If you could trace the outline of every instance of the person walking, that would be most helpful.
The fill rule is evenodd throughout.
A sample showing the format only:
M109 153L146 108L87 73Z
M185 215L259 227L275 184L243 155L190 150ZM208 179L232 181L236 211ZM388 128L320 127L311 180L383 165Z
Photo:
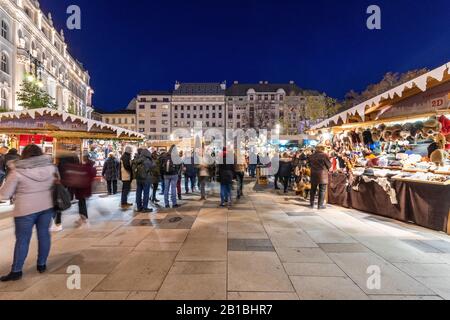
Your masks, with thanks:
M279 168L278 175L283 185L283 190L285 194L288 193L288 188L290 180L292 173L292 161L289 157L289 154L285 152L280 160L279 164Z
M133 174L136 180L137 189L136 192L136 212L144 213L148 213L153 212L153 209L148 207L150 198L150 190L152 179L152 174L151 170L153 169L155 165L153 161L152 156L149 150L145 149L141 149L138 155L133 161Z
M40 147L33 144L25 147L22 153L21 159L16 162L15 167L10 173L6 182L0 190L0 199L9 199L15 194L16 199L13 213L14 217L16 241L15 245L14 256L11 272L7 275L0 278L0 282L16 281L21 279L23 275L23 267L28 254L29 248L34 226L36 225L38 241L38 246L37 269L39 273L44 273L47 268L47 260L49 255L51 244L51 239L49 230L52 219L54 213L53 209L54 205L53 199L52 188L55 182L56 168L53 164L50 156L44 155Z
M80 180L79 187L73 188L72 191L78 201L80 219L75 223L80 226L85 225L89 225L88 218L87 199L92 196L92 185L94 180L97 175L96 169L94 165L95 163L85 154L81 165L76 165L79 167L78 178Z
M328 156L325 152L326 148L322 145L318 145L316 148L316 152L309 157L309 161L311 170L311 181L310 202L310 207L314 209L315 197L318 188L319 190L318 203L318 209L325 209L324 204L329 177L328 175L331 167L331 163Z
M164 195L165 207L170 209L169 196L169 191L171 195L172 208L176 208L180 206L177 203L177 185L181 178L181 164L176 160L181 160L181 158L177 159L174 159L177 153L176 146L172 145L169 150L162 158L162 165L165 183Z
M80 164L79 158L75 153L71 152L62 152L57 154L56 158L58 171L61 182L67 189L63 182L68 180L66 173L67 168L66 165L69 164ZM59 232L63 231L62 222L62 212L58 210L55 210L53 224L50 230L52 232ZM74 195L71 189L68 188L71 197L71 201L73 199Z
M156 151L155 150L152 154L152 159L154 163L154 166L151 170L151 175L152 191L151 202L155 204L156 204L160 201L156 198L156 196L158 188L161 178L161 163L158 155Z
M107 182L107 187L108 195L113 195L117 194L117 182L119 178L120 169L120 165L113 152L109 153L108 158L105 162L103 168L102 175Z
M133 178L131 160L132 150L131 146L126 146L120 161L120 174L122 183L121 204L122 209L126 209L132 206L134 204L128 203L128 196L131 189L131 185Z
M176 187L178 198L178 200L182 200L182 187L181 189L182 176L184 168L184 163L181 161L179 168L178 174L178 178L177 182ZM183 151L180 151L179 154L179 158L182 159L183 159Z
M231 188L235 172L233 163L227 163L230 162L235 162L232 160L227 161L227 152L224 147L222 158L222 163L218 165L218 176L220 184L221 204L220 202L220 206L224 208L226 203L230 208L232 205ZM230 158L233 159L234 157Z

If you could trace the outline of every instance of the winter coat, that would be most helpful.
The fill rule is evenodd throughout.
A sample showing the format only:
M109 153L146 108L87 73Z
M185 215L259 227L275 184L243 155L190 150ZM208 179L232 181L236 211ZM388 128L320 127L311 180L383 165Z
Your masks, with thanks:
M292 162L289 158L281 158L279 164L278 176L281 177L290 177L292 173L293 169Z
M329 159L328 155L322 152L316 152L310 156L309 159L311 170L311 183L314 185L324 184L328 184L329 169L331 168L331 163Z
M180 175L181 173L181 164L176 164L173 160L171 155L172 155L173 148L171 148L168 152L161 156L161 161L162 173L167 176ZM168 163L170 160L173 164L172 168L169 168Z
M133 165L137 166L143 164L147 174L145 179L143 179L139 177L135 177L137 181L142 182L151 183L152 181L152 169L156 166L152 158L152 156L149 150L145 149L143 149L138 157L133 160Z
M117 159L111 157L107 157L109 158L105 161L103 168L102 175L107 181L112 181L117 180L119 179L120 169L120 164L118 160L117 162Z
M154 166L151 170L151 183L154 184L158 184L161 180L161 165L160 160L154 157L153 158Z
M222 184L231 184L235 175L235 173L234 164L227 164L226 162L226 158L223 158L223 163L218 165L218 174L219 182Z
M4 185L0 190L0 198L3 200L8 200L15 195L14 217L20 217L26 216L50 209L54 207L53 200L52 189L57 171L56 167L53 165L51 156L38 156L16 162L15 167L9 174Z
M122 155L120 163L120 171L121 181L132 181L133 179L131 161L131 154L126 152Z
M85 199L90 197L92 194L92 185L94 180L97 175L97 172L95 167L94 166L94 162L90 161L88 163L82 164L80 166L80 170L84 171L87 175L89 180L89 182L85 188L70 188L70 189L74 194L77 200Z
M185 159L184 164L184 171L185 175L189 177L193 177L197 175L198 171L195 164L194 163L194 157L189 158Z

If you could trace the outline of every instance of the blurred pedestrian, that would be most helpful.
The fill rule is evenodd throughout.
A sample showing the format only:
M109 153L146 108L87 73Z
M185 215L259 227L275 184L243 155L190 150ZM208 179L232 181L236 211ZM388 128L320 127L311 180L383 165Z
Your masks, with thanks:
M289 154L286 152L284 152L279 162L279 168L278 175L283 185L283 190L285 194L288 193L288 188L293 169L292 166L292 161L289 157Z
M14 254L14 259L10 274L0 278L2 282L21 280L23 274L22 271L28 252L34 226L36 225L38 241L38 250L37 269L39 273L44 273L47 268L47 261L51 245L51 239L49 230L53 214L53 208L54 204L53 199L52 189L57 171L50 156L44 155L40 147L33 144L25 147L22 153L21 160L17 161L14 169L11 171L5 184L0 190L0 199L10 199L14 194L16 198L14 210L14 216L16 240Z
M85 154L81 165L77 165L75 171L72 171L71 176L69 173L70 179L75 179L73 172L77 175L76 179L80 181L76 183L78 186L72 190L78 203L80 218L76 223L80 226L85 225L89 225L88 220L87 199L92 196L92 185L95 178L97 174L97 172L94 166L94 162Z

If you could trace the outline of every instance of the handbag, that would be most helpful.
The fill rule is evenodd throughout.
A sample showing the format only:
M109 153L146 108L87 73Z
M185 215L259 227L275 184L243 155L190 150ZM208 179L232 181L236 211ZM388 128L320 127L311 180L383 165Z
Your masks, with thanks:
M55 183L53 187L53 199L54 209L58 211L64 211L70 208L71 206L71 196L67 189L61 184L59 183Z

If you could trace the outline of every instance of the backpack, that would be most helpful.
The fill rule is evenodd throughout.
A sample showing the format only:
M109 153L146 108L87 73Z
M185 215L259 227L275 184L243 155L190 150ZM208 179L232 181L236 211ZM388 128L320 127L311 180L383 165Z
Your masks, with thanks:
M147 170L146 166L145 168L144 159L140 158L133 160L132 165L133 173L133 177L137 180L147 180L149 177L149 170Z
M174 175L178 174L177 167L172 160L170 156L169 158L165 160L163 168L164 173L165 173L168 175Z

